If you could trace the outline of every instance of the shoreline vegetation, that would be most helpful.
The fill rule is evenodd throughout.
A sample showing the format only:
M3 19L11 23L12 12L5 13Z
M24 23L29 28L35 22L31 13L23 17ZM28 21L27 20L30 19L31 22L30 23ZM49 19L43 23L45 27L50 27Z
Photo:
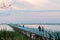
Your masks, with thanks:
M32 40L32 39L26 36L21 33L19 33L15 31L14 32L12 31L0 31L0 40Z

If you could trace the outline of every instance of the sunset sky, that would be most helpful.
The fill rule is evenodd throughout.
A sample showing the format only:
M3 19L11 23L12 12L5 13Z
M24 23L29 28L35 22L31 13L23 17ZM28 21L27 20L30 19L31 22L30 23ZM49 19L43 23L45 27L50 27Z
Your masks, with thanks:
M1 3L4 2L3 1L7 4L6 5L7 7L8 3L11 4L13 4L8 8L0 8L0 18L0 23L60 23L60 0L10 0L10 2L6 0L5 1L4 0L3 0L2 2L1 0L0 3L0 7L2 6Z

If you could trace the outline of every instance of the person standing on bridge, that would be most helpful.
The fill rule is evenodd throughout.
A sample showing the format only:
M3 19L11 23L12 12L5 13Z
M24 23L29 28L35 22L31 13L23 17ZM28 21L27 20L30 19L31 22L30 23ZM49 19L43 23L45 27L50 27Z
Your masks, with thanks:
M38 28L39 30L40 31L41 31L41 27L40 24Z
M24 28L24 25L23 26Z
M44 27L42 25L42 30L44 33Z

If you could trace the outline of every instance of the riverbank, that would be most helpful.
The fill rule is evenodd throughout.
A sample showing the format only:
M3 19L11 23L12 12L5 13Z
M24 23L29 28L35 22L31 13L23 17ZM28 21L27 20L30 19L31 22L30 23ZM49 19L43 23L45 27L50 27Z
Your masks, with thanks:
M32 39L26 36L21 33L19 33L15 31L14 32L10 31L0 31L0 40L32 40Z

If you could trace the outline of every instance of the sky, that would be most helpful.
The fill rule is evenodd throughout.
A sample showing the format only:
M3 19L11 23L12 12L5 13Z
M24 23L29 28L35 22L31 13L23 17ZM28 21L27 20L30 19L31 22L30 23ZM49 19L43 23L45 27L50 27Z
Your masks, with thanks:
M0 23L60 23L60 0L8 0L10 1L6 0L0 0ZM3 1L8 8L1 8L3 4L2 5ZM10 4L12 5L8 7L9 4ZM5 7L5 6L4 5L4 7Z

